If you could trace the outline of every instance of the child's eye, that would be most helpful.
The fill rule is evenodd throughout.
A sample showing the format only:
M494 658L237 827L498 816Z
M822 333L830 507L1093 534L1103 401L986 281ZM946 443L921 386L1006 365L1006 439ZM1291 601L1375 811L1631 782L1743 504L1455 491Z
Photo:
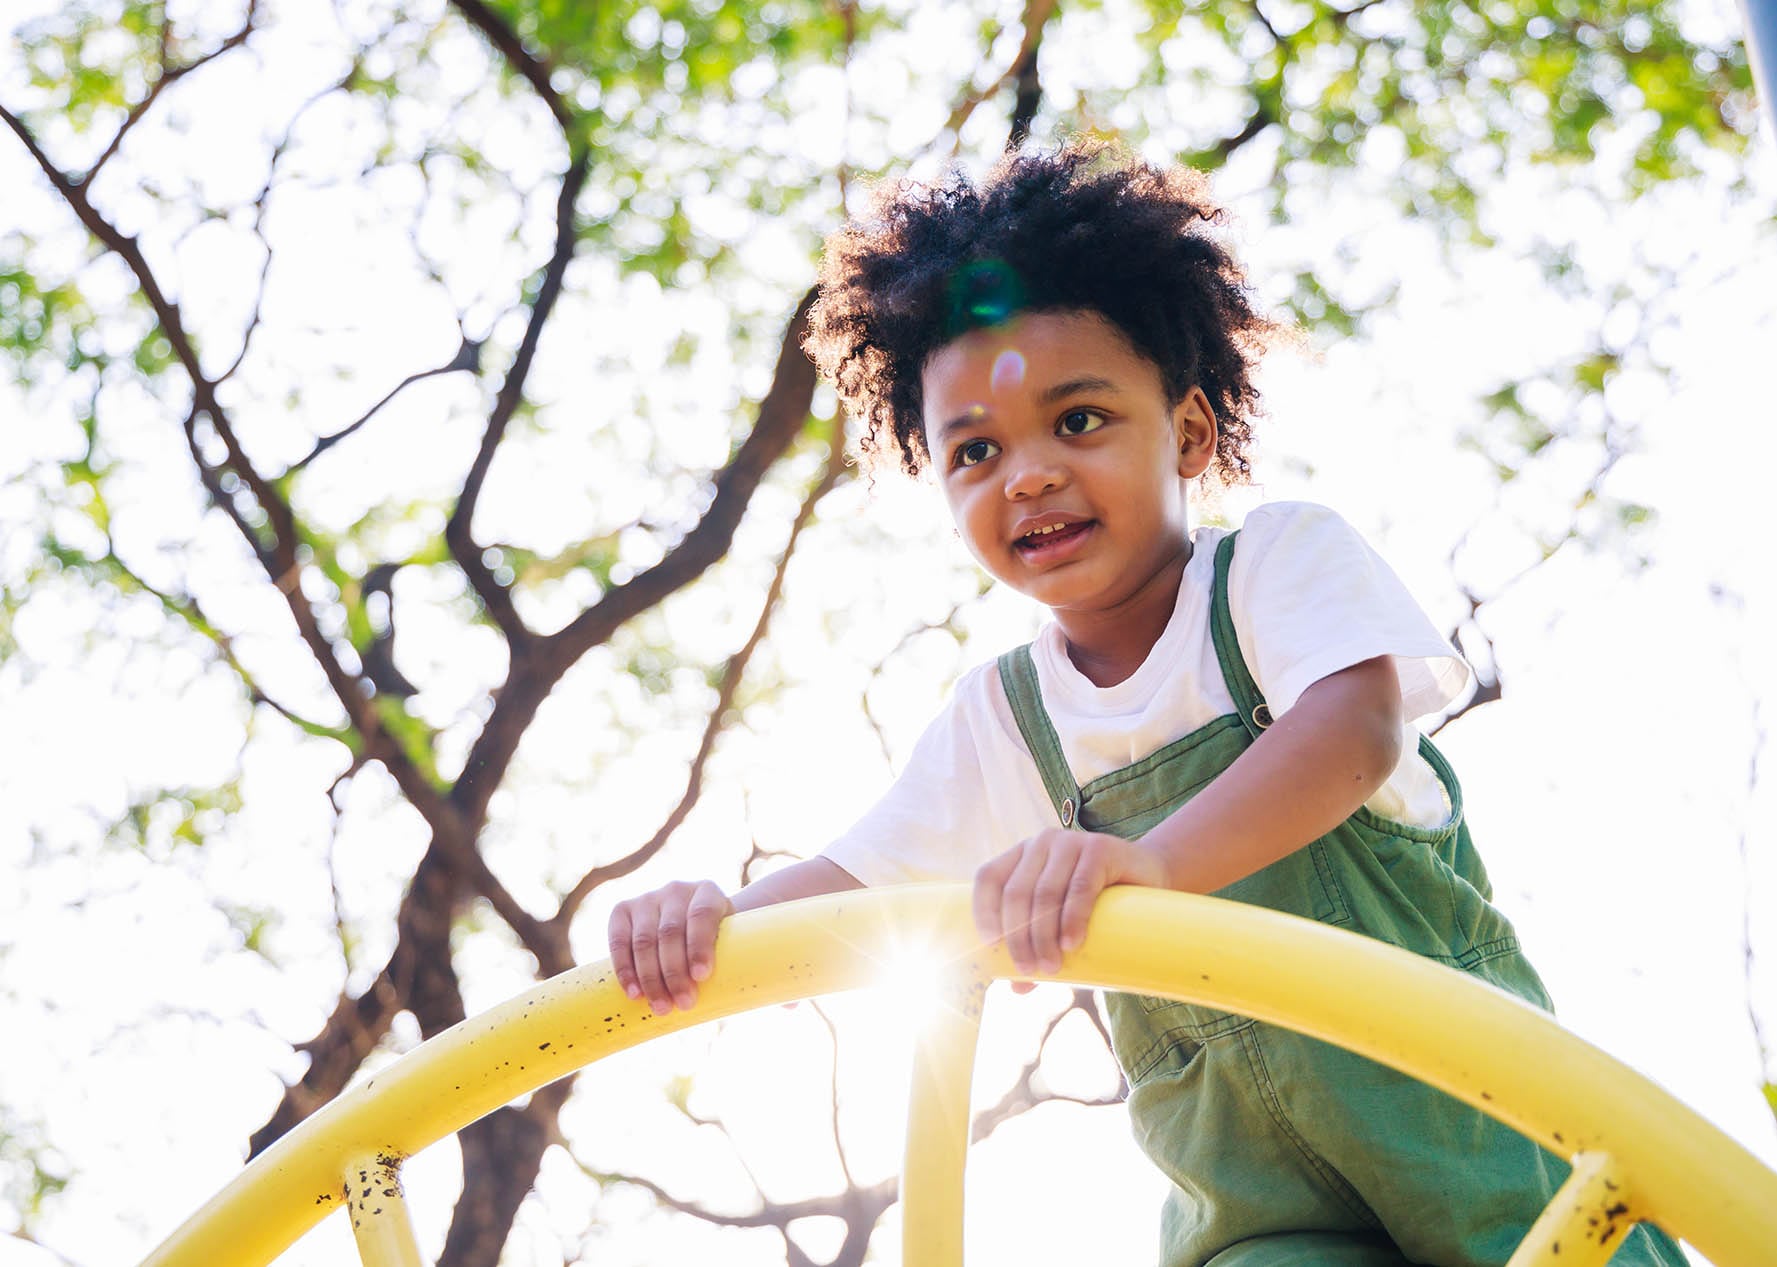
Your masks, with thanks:
M1058 433L1068 435L1081 435L1095 430L1104 424L1104 417L1092 410L1076 409L1068 412L1061 417L1057 426Z
M967 467L979 464L998 453L999 447L995 442L983 439L977 439L960 446L954 455L954 466Z

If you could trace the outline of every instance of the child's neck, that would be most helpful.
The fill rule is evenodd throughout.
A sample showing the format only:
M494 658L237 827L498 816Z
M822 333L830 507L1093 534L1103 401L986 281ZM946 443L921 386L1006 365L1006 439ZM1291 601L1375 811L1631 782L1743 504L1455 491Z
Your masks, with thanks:
M1123 601L1110 608L1087 612L1054 610L1071 663L1084 676L1099 688L1114 686L1130 677L1140 668L1164 632L1176 608L1180 584L1192 551L1188 546Z

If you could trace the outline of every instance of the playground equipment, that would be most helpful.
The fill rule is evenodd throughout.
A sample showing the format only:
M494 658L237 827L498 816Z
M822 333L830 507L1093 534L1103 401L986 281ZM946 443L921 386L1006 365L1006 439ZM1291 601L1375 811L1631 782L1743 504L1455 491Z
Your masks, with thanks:
M1767 126L1777 127L1777 104L1773 104L1773 78L1777 76L1777 0L1742 0L1746 32L1746 45L1754 73L1756 91L1762 106Z
M904 1263L952 1267L962 1263L963 1177L969 1133L969 1091L984 990L991 979L1018 976L1003 949L983 950L973 933L967 885L869 890L790 903L732 917L720 932L716 973L703 984L697 1008L660 1017L623 994L606 962L566 972L427 1042L318 1112L260 1156L145 1260L143 1267L260 1267L334 1210L347 1209L367 1267L418 1267L422 1262L402 1194L400 1167L407 1157L518 1097L616 1051L702 1022L779 1003L872 984L886 965L909 953L940 956L948 971L945 1001L922 1042L912 1082L903 1182ZM1512 1257L1510 1267L1593 1267L1606 1262L1633 1221L1650 1220L1688 1241L1720 1267L1761 1267L1777 1253L1777 1174L1663 1090L1512 996L1410 953L1339 929L1250 906L1187 894L1117 887L1101 896L1084 943L1051 979L1192 1001L1285 1025L1391 1065L1484 1110L1574 1163L1573 1172Z

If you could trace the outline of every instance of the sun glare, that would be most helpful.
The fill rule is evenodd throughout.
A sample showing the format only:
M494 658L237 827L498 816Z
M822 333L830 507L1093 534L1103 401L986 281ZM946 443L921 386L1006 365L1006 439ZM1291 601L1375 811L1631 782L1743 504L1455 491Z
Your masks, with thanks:
M908 945L898 947L878 965L875 984L885 997L885 1005L914 1028L923 1030L951 994L946 985L950 970L945 958L930 946Z

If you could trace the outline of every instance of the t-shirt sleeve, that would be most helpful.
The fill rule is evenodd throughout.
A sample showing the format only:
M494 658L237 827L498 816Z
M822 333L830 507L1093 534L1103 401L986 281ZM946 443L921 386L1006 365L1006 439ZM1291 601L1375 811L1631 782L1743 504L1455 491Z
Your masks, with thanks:
M1410 720L1442 709L1460 698L1469 681L1468 665L1437 629L1388 564L1335 512L1313 504L1284 502L1264 505L1250 514L1237 542L1229 576L1230 606L1241 650L1274 716L1284 714L1314 682L1357 663L1383 655L1393 656L1399 673L1405 716Z
M984 797L985 780L980 752L962 698L971 691L980 691L982 683L965 680L919 738L899 778L857 822L820 852L867 886L903 883L964 880L995 850L996 837Z

